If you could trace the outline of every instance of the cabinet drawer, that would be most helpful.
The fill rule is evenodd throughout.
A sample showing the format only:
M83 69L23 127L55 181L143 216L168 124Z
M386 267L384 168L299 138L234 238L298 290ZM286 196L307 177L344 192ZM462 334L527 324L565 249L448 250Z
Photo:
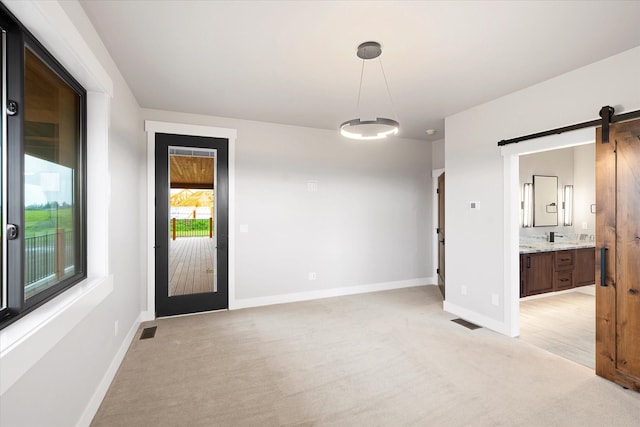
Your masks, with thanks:
M555 277L554 286L554 290L562 290L569 289L573 287L573 272L570 270L566 271L556 272Z
M555 270L557 271L564 270L573 269L574 265L575 257L575 250L567 250L565 251L559 251L555 252Z

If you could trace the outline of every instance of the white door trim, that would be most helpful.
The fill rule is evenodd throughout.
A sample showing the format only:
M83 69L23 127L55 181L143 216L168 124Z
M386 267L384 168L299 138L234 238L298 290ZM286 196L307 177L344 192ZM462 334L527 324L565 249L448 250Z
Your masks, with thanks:
M504 288L503 292L504 310L504 321L502 330L506 335L514 337L519 335L519 310L520 294L519 261L519 233L520 221L519 156L523 155L593 143L595 136L594 128L587 128L500 147L503 158L504 194L504 255L505 262L504 271Z
M222 128L207 126L145 120L145 130L147 134L147 262L147 275L146 298L146 309L142 321L155 319L155 210L155 133L161 133L222 138L226 138L229 142L228 153L229 190L228 221L229 232L228 253L228 309L235 309L235 162L235 146L237 134L237 129Z

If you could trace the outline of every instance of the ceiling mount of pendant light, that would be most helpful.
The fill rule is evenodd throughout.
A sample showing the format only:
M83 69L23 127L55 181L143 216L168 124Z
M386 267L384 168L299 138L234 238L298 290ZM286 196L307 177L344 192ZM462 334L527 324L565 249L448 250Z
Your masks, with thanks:
M377 117L375 120L365 120L358 118L353 119L343 122L340 126L341 135L353 139L368 140L383 139L390 135L394 135L398 133L399 127L398 121L390 118ZM362 43L358 46L357 55L363 61L356 109L359 108L360 99L364 69L364 61L379 58L382 52L380 43L372 41ZM380 65L390 103L393 108L393 103L383 66L381 60L379 60Z

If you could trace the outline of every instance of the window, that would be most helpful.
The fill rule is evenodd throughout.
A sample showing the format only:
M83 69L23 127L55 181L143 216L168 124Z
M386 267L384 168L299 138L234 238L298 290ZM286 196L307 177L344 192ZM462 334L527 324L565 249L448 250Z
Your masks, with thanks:
M2 120L1 185L2 234L1 257L2 291L0 295L0 328L4 327L86 277L86 206L85 202L86 164L86 92L38 42L2 8L0 12L2 79Z

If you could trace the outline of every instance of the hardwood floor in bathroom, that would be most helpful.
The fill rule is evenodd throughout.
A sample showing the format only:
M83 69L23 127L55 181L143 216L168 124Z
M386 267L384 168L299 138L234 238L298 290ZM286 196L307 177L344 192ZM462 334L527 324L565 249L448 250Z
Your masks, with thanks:
M545 350L595 370L595 291L593 286L577 288L571 292L520 300L520 339Z

